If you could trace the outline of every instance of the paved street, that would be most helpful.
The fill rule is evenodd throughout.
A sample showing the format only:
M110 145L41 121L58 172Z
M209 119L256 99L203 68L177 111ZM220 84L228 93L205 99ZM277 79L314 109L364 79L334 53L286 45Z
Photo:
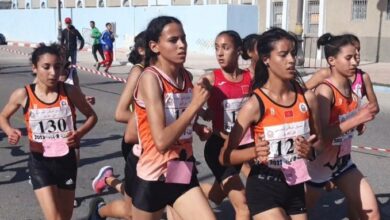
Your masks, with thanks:
M89 201L96 196L91 187L91 181L101 166L112 165L119 178L124 178L123 171L124 163L120 150L120 146L124 125L115 122L113 118L115 108L124 84L86 72L79 71L81 86L84 93L96 97L96 103L94 108L99 118L98 125L82 140L81 157L78 174L76 196L81 205L74 210L73 219L80 219L85 216L88 210ZM0 220L11 220L44 219L31 187L28 181L27 159L28 155L27 138L23 137L18 146L10 146L4 133L0 129ZM390 153L354 149L352 155L353 159L359 168L367 177L374 190L378 200L383 219L390 219L390 180L389 176L390 158ZM12 91L32 82L31 67L26 56L11 53L0 50L0 106L3 107ZM379 147L389 149L390 145L389 127L390 121L390 88L382 87L376 87L377 94L380 105L381 111L373 122L369 123L366 133L362 136L354 139L354 145ZM346 206L343 196L337 191L326 194L312 214L310 219L346 219ZM199 162L197 167L200 172L198 176L200 181L212 182L213 178L204 160L203 153L204 144L195 137L194 142L195 156ZM206 70L216 66L213 57L202 58L198 55L193 55L190 61L190 56L186 65L194 73L195 79ZM222 205L218 206L213 205L215 212L219 219L227 220L234 219L234 212L226 200ZM123 65L113 67L111 71L115 76L126 78L130 66ZM81 52L79 58L81 66L92 67L92 57L89 52ZM26 133L21 109L14 116L12 122L13 126L20 128ZM121 197L113 191L105 191L102 196L107 202ZM381 72L383 79L372 77L374 82L376 81L386 84L390 77ZM367 65L361 68L370 67L369 72L375 74L375 68ZM26 52L31 52L29 48L12 48ZM122 61L126 60L123 52L117 56ZM82 121L84 117L78 112L78 121ZM385 68L381 67L381 71L385 72Z

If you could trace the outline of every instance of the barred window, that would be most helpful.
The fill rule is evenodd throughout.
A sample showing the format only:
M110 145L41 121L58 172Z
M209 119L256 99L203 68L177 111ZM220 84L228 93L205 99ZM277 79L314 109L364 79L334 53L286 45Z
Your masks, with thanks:
M310 0L312 1L308 1L307 12L307 33L311 33L316 34L318 33L319 17L319 0Z
M353 0L352 9L352 20L364 20L366 19L367 11L367 0Z
M273 14L272 19L272 25L270 26L277 27L281 28L282 26L283 8L283 2L273 2L272 9Z

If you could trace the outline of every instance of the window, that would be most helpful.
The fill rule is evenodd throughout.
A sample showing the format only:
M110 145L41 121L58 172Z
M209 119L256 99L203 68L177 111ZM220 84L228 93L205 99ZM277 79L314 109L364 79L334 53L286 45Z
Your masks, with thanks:
M82 1L78 1L77 4L77 8L82 8L83 6Z
M310 0L312 1L308 1L307 14L307 33L317 34L318 33L319 17L319 0Z
M101 7L105 7L104 0L99 0L99 5L97 6Z
M129 7L129 1L127 0L123 0L122 6L125 7Z
M277 27L281 28L282 26L283 8L283 2L273 2L272 9L273 14L272 19L272 25L270 26Z
M46 6L45 2L41 2L41 8L46 8Z
M26 9L30 9L30 3L26 3Z
M366 19L367 11L367 0L353 0L352 9L352 20L364 20Z

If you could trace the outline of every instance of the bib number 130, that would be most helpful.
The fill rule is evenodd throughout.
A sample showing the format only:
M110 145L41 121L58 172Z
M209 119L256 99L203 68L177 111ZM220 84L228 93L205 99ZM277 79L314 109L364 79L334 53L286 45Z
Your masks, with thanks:
M67 127L66 120L62 118L61 119L55 120L49 119L51 120L43 120L38 123L41 133L45 133L46 132L51 133L56 132L58 131L63 132L67 130Z

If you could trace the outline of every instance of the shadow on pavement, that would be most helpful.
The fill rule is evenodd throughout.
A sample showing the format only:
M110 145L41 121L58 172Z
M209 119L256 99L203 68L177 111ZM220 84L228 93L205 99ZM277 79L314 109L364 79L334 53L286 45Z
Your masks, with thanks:
M112 159L114 158L121 157L121 158L123 157L121 152L119 151L113 153L102 155L102 156L86 158L81 158L79 162L79 168L85 165L92 164L99 161Z
M81 146L82 148L91 147L96 147L100 146L100 144L106 141L109 141L121 139L124 137L121 135L110 135L110 136L102 138L86 138L81 140Z

